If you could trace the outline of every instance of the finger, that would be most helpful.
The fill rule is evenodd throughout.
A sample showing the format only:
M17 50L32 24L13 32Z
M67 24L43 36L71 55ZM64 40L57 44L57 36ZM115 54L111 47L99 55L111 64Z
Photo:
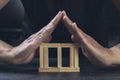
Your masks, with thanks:
M73 34L77 42L81 45L83 44L84 36L81 30L78 28L76 23L74 23L72 24L73 30Z
M73 34L78 38L82 37L82 32L78 27L76 23L73 23L72 26L73 30Z
M39 34L40 34L46 31L47 30L51 33L52 33L54 29L55 29L57 25L60 21L62 18L62 12L60 10L57 15L51 20L49 24L44 27L38 32L36 33Z
M50 22L46 27L48 29L49 27L51 31L53 31L61 20L63 15L62 16L62 12L60 10L59 12Z
M77 45L75 46L81 46L81 43L77 37L74 36L76 35L72 35L71 37L72 41Z
M62 19L62 12L60 10L57 15L51 20L49 24L51 24L55 26L59 23L58 22Z
M72 23L72 24L73 36L74 34L77 38L79 34L79 31L78 31L76 23Z
M72 41L76 43L77 41L74 35L71 36Z
M69 22L72 23L72 19L71 21L65 11L63 11L63 16L66 16L67 17ZM64 17L63 18L64 20Z
M65 12L65 10L63 13L64 17L63 18L63 22L68 30L72 35L73 32L72 23L73 23L69 18Z

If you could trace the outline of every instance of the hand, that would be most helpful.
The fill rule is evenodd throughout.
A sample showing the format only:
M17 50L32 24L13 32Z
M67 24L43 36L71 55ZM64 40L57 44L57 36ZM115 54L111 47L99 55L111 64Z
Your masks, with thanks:
M39 47L41 43L45 42L49 42L51 39L51 35L54 30L59 22L60 22L63 16L63 13L60 11L49 24L44 27L39 31L36 33L32 35L22 43L18 46L13 48L11 51L11 54L15 57L13 57L11 62L14 64L21 64L28 63L33 59L35 52L35 50Z
M52 33L55 29L57 25L61 20L63 16L63 13L60 11L55 17L52 21L51 19L51 22L47 25L44 27L39 31L28 38L27 41L29 42L33 41L34 45L34 46L39 45L37 46L38 48L40 44L44 42L50 42L50 41L52 37L51 35Z
M110 66L112 65L113 53L107 48L105 48L102 46L96 41L91 37L85 33L79 28L78 28L77 24L71 21L68 17L66 13L64 11L63 21L66 26L68 30L71 34L72 35L71 38L74 42L79 44L82 49L84 55L93 63L106 66Z

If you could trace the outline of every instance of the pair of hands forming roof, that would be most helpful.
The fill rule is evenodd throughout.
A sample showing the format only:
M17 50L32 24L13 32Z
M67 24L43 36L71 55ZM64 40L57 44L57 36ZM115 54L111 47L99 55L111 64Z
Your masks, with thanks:
M98 65L106 66L108 67L118 65L120 64L120 44L116 45L111 48L106 48L101 45L91 37L85 33L79 28L78 27L76 23L71 21L67 15L65 11L59 11L59 12L50 22L50 23L37 32L32 35L25 40L19 45L15 47L13 47L10 45L2 41L0 41L0 60L6 62L14 64L23 64L31 62L31 61L34 57L36 49L38 48L41 43L46 42L50 42L50 41L52 37L51 35L52 33L55 29L59 23L60 21L64 21L63 22L70 33L71 35L71 39L80 46L82 50L84 55L93 63L97 64Z

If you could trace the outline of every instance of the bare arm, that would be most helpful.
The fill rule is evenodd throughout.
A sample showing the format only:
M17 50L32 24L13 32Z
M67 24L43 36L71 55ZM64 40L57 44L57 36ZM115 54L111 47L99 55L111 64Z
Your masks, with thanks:
M0 41L0 60L6 62L16 64L22 64L30 62L33 58L36 50L40 45L41 43L45 42L49 42L51 39L51 33L53 32L57 25L60 21L62 18L62 12L59 12L55 17L49 24L44 27L39 31L36 33L32 35L24 41L19 45L15 47L13 47L2 41Z
M112 52L113 56L112 63L114 65L120 65L120 43L108 49Z
M79 44L81 47L85 56L92 62L96 64L103 65L103 66L107 66L120 65L120 44L117 45L111 48L106 48L101 45L95 40L90 36L85 33L80 29L77 27L76 23L73 23L67 16L65 12L64 11L64 15L63 20L67 28L72 35L72 37L71 37L74 42L79 43Z

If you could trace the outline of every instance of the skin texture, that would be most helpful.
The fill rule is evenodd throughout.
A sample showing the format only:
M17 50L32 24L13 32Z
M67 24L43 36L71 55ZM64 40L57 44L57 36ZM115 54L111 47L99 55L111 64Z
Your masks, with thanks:
M60 11L49 24L44 27L39 31L36 33L32 35L21 43L21 44L15 47L13 47L10 45L2 41L0 41L0 61L14 64L23 64L31 62L31 61L33 58L35 54L36 49L40 46L41 43L50 42L51 38L52 38L51 35L54 30L59 22L60 22L63 16L63 13Z
M79 44L82 50L84 55L93 63L98 65L110 67L111 66L119 65L120 63L120 44L114 46L110 48L106 48L101 45L94 39L90 36L88 35L79 28L78 28L77 24L71 21L68 17L66 13L64 11L63 21L66 26L68 30L71 34L71 38L74 42Z

